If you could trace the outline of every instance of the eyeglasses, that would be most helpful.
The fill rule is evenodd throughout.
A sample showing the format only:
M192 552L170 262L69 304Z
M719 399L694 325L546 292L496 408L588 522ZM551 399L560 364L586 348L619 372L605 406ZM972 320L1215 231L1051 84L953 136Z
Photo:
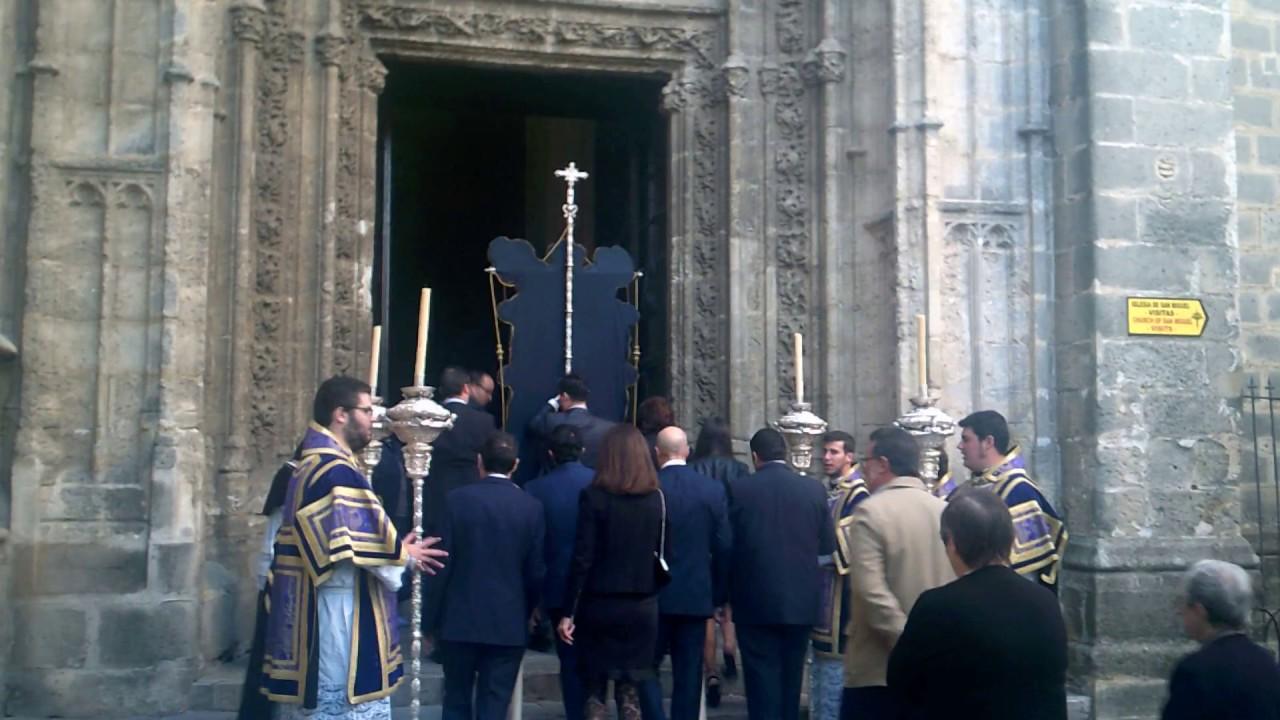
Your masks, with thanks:
M371 415L373 410L373 406L343 406L347 409L353 411L357 410L365 413Z

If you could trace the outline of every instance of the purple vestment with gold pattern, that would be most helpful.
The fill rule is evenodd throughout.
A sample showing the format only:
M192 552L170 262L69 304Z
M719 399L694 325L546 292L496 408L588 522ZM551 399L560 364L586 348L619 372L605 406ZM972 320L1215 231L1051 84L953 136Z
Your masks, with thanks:
M273 701L316 707L318 656L317 588L329 580L340 562L350 562L356 569L351 629L351 657L346 690L347 702L355 705L385 698L395 690L403 675L395 594L373 573L364 570L407 565L407 551L349 449L325 428L313 423L306 433L298 466L290 480L269 580L268 624L263 672L263 692Z

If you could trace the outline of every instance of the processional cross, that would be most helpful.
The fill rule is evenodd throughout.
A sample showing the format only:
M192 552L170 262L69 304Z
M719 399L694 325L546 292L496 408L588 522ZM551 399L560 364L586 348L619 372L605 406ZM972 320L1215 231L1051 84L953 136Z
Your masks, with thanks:
M566 375L572 372L573 289L574 235L575 221L578 210L575 195L575 186L578 181L588 178L590 174L577 170L575 162L570 162L566 168L555 171L555 175L563 179L567 184L566 201L562 208L563 215L566 221L565 235L566 239L565 294L564 371Z

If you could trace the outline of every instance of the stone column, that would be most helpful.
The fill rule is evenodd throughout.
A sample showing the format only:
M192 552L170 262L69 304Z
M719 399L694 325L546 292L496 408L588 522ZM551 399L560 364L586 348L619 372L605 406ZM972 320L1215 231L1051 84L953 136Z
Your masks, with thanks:
M322 142L322 188L321 215L319 224L321 240L317 260L318 278L318 305L316 314L318 330L316 350L318 354L317 382L327 377L333 371L334 347L336 263L336 232L338 179L339 105L341 90L339 72L346 43L339 16L340 8L338 0L329 0L328 21L325 31L316 38L316 51L323 68L323 113L320 119Z
M1235 167L1229 78L1228 0L1197 3L1118 4L1096 1L1055 3L1052 95L1058 179L1054 201L1058 388L1064 508L1071 536L1064 566L1062 595L1070 636L1072 682L1091 696L1096 718L1152 717L1158 712L1173 661L1188 648L1173 609L1180 573L1190 562L1210 556L1252 566L1257 560L1240 534L1239 438L1228 378L1235 368L1237 253L1233 208ZM1126 335L1126 295L1194 296L1203 300L1209 320L1203 338L1145 338Z
M763 107L752 83L753 68L758 70L764 51L762 25L765 18L759 0L732 0L729 11L729 37L730 53L722 68L728 104L728 174L731 190L728 195L729 233L728 241L729 351L729 421L736 436L744 441L765 425L769 404L766 398L766 384L760 381L766 348L765 288L764 187Z

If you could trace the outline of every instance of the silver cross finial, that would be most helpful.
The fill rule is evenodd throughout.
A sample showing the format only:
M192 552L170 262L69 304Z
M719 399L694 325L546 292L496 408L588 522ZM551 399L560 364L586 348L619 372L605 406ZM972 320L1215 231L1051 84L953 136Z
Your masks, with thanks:
M577 170L575 162L570 162L567 168L555 171L555 175L565 180L571 188L577 181L589 178L588 173Z

